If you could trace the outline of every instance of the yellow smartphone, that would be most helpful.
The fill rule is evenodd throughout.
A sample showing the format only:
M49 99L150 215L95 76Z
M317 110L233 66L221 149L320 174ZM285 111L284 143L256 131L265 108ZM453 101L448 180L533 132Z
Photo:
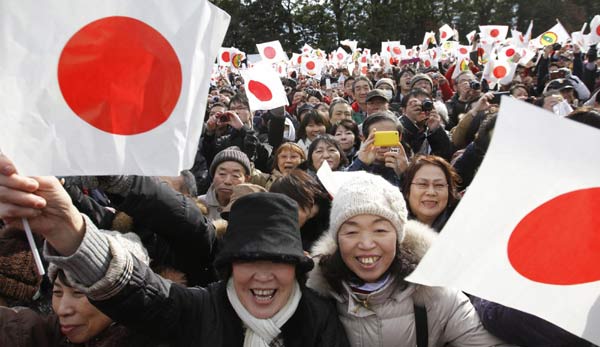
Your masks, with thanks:
M374 145L378 147L394 147L400 145L400 140L398 131L376 131L374 134Z

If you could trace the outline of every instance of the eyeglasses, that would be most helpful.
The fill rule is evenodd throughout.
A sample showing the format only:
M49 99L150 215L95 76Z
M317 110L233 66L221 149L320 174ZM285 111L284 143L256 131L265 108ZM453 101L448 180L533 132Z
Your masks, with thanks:
M414 185L418 190L422 190L423 191L428 190L430 186L433 186L434 191L439 192L446 190L449 185L445 183L432 183L426 182L422 181L424 182L412 182L411 185Z

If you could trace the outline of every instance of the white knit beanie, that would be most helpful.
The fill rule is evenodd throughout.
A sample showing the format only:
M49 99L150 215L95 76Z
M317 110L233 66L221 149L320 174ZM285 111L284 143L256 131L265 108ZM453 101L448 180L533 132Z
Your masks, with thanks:
M329 233L337 241L337 234L342 224L349 219L355 216L365 214L370 214L380 216L390 221L396 229L398 237L397 243L400 243L404 237L404 227L407 220L407 210L405 201L398 187L394 186L380 176L364 172L356 172L353 180L346 183L339 189L333 200L330 217L330 222Z

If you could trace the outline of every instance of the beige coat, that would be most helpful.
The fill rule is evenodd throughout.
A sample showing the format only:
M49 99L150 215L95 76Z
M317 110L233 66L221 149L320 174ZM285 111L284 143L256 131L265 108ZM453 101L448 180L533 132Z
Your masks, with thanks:
M352 293L348 285L344 283L345 292L341 294L335 293L328 284L322 274L318 262L319 256L333 254L337 249L337 242L327 232L313 247L312 253L315 258L315 267L309 274L307 285L324 296L333 297L337 303L338 312L352 346L361 347L416 346L416 334L414 310L414 304L425 306L427 312L428 334L428 346L490 346L503 345L502 341L489 334L483 327L475 310L468 299L462 292L440 287L430 287L412 284L403 285L403 281L391 281L381 289L368 295L360 296ZM400 245L402 265L414 269L435 237L435 232L428 227L415 221L409 221L406 226L406 236Z

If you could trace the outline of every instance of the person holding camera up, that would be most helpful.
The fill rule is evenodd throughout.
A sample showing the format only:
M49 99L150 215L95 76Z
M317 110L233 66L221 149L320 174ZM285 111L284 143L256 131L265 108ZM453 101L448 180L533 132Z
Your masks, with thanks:
M399 118L403 126L403 141L409 145L414 153L437 155L449 161L453 152L453 147L449 137L442 125L442 120L434 106L431 96L427 91L418 88L413 90L403 99L402 106L403 115Z
M446 129L450 130L459 123L459 115L465 113L471 109L473 104L481 97L481 83L477 80L475 75L470 71L465 71L458 74L458 75L454 80L454 84L456 91L455 95L445 104L448 110L448 116L449 120Z

